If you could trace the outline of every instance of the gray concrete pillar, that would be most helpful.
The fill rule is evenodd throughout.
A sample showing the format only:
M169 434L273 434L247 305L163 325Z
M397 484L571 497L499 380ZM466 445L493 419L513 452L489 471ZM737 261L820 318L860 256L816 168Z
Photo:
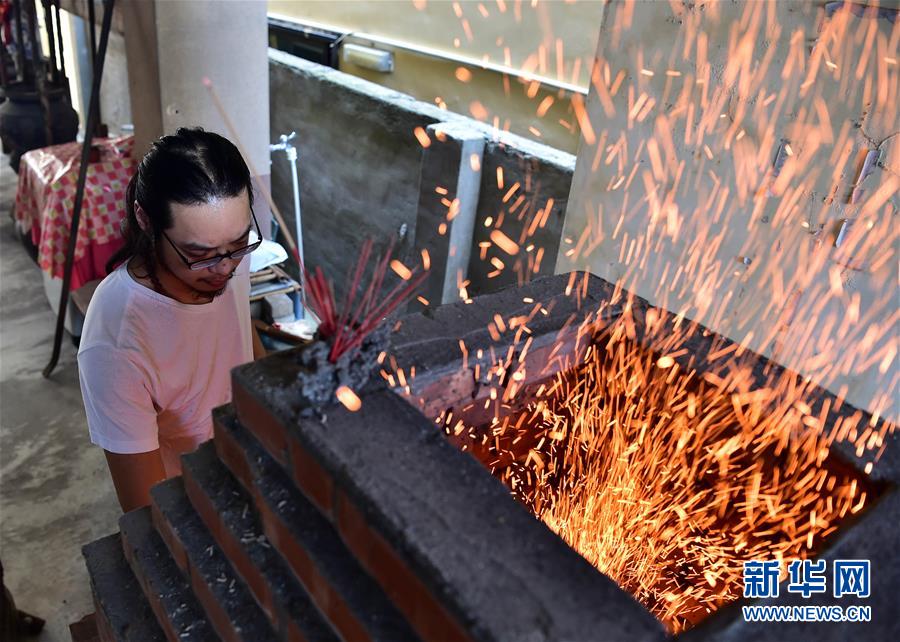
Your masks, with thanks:
M416 246L419 251L427 250L431 265L429 278L423 288L423 295L432 306L459 300L459 284L467 279L481 182L481 171L485 141L482 133L457 123L439 123L428 126L426 133L431 142L423 151L419 184L419 200L416 223ZM414 303L410 309L421 307L421 303Z
M156 138L184 126L199 126L227 137L241 147L248 164L266 186L270 185L269 140L269 107L266 3L250 0L173 2L161 0L122 3L132 109L136 136L135 156L139 158ZM264 199L257 189L255 209L265 236L269 235L270 212ZM204 78L210 79L237 134L231 132L203 83Z
M128 89L131 98L135 140L134 151L135 158L139 158L149 149L151 142L163 134L162 112L160 106L160 75L157 46L156 21L156 1L124 2L118 5L118 10L123 16L127 62Z

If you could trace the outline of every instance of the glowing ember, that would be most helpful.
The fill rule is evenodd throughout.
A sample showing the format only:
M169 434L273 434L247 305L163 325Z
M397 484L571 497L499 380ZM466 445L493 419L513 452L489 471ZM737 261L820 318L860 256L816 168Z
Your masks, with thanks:
M463 67L458 67L455 71L455 77L461 82L469 82L472 77L472 73L467 69Z
M506 253L512 255L518 254L519 246L500 230L493 230L490 235L491 240Z
M390 265L391 269L402 279L407 281L411 278L412 274L411 270L398 260L394 259L395 260L391 260Z
M420 144L424 148L430 147L431 140L426 131L421 127L416 127L414 130L414 134Z
M350 388L344 385L342 385L336 389L335 394L340 403L350 411L352 412L356 412L360 410L362 404L360 399L356 393Z

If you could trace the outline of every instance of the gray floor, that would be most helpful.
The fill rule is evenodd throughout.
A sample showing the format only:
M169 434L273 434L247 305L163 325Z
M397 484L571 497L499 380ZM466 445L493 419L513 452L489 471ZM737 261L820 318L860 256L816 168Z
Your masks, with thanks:
M88 580L80 550L82 545L98 537L116 531L119 510L101 450L89 442L78 381L74 347L67 334L59 363L50 380L40 374L51 357L55 319L42 289L40 271L16 239L9 212L14 199L17 177L8 166L6 156L0 156L0 558L4 564L6 586L11 590L18 607L48 620L40 641L69 641L68 624L93 611Z

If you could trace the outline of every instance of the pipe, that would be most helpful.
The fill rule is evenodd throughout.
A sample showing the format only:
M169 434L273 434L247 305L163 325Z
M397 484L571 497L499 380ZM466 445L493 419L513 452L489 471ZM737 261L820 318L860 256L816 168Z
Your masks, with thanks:
M270 152L284 151L291 166L294 210L295 215L296 245L301 267L300 272L301 292L300 296L294 300L294 311L296 320L305 318L306 288L304 272L305 268L305 261L303 245L301 209L297 164L298 155L296 147L290 141L296 137L296 131L289 135L281 134L279 143L270 145Z

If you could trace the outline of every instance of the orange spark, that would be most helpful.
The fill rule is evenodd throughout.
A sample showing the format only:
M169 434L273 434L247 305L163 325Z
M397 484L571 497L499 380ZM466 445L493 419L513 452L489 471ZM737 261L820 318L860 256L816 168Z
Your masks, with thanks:
M487 108L480 102L476 100L471 102L469 106L469 110L473 117L477 120L483 121L487 119L489 115Z
M361 407L361 401L357 394L352 389L345 385L341 385L336 390L335 394L340 403L351 412L357 412Z
M472 74L470 70L464 67L458 67L455 71L455 77L460 81L466 83L470 82L472 78Z
M517 244L499 229L496 229L491 232L490 237L491 241L492 241L505 252L510 255L518 254L519 248L518 244Z
M420 127L415 127L414 132L415 136L423 148L428 148L431 144L431 140L424 128Z
M391 260L390 265L391 269L403 280L408 280L412 277L412 272L402 263L398 260L394 259L395 260Z

